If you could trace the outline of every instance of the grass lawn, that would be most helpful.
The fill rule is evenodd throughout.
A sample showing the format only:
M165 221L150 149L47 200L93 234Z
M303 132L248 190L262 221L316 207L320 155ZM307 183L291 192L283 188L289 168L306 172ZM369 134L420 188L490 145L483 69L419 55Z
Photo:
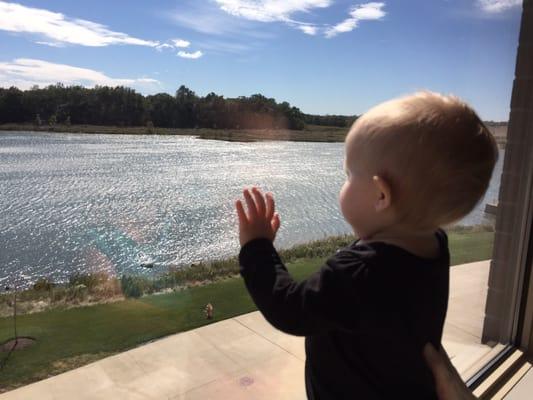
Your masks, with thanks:
M174 333L187 330L256 310L241 278L237 277L198 287L172 293L146 296L142 298L66 310L55 310L18 316L18 336L29 336L37 338L37 343L26 349L13 352L5 367L0 372L0 392L39 380L136 346L147 341ZM491 257L494 232L479 232L475 233L449 233L452 265L487 259ZM317 269L326 258L304 258L286 265L296 279L301 280ZM0 343L13 336L12 318L1 318L0 323ZM202 309L209 301L215 306L215 319L207 321ZM1 360L8 353L0 353Z

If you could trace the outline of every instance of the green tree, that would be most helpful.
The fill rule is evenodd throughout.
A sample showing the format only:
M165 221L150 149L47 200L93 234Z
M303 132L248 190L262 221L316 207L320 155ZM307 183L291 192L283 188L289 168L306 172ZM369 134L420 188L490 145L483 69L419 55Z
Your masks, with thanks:
M54 114L53 114L49 117L48 121L48 125L51 127L54 127L57 121L56 115Z

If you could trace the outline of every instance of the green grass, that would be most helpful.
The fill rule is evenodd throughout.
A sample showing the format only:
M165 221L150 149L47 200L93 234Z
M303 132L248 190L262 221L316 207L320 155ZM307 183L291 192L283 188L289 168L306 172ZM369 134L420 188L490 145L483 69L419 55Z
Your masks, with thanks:
M494 232L479 232L475 233L468 233L464 234L458 233L448 233L451 258L451 265L462 264L482 260L490 259L492 255L493 242L494 238Z
M30 336L37 338L37 343L28 348L14 352L0 374L0 392L36 381L133 347L150 340L204 325L256 310L242 280L238 278L230 278L206 285L171 293L147 296L118 302L64 310L55 310L18 316L18 332L20 336ZM494 232L449 233L452 265L490 258ZM296 280L303 279L316 270L327 258L320 255L310 258L294 258L297 254L291 254L292 261L286 265ZM0 323L0 343L13 335L11 318L1 318ZM214 319L210 321L205 319L203 308L210 301L215 307ZM7 353L0 353L1 359Z
M230 278L223 281L178 292L147 296L140 299L131 299L119 302L65 310L57 310L20 316L18 320L18 332L20 336L29 336L37 338L37 343L30 347L13 353L0 375L0 388L25 384L63 371L62 366L72 367L71 358L93 361L99 358L98 354L104 357L136 346L147 341L177 332L183 331L252 311L256 309L241 278ZM288 266L298 280L319 266L325 259L303 259ZM3 318L0 322L0 342L12 336L11 318ZM215 305L214 320L207 321L202 309L209 301ZM96 356L88 358L89 353Z

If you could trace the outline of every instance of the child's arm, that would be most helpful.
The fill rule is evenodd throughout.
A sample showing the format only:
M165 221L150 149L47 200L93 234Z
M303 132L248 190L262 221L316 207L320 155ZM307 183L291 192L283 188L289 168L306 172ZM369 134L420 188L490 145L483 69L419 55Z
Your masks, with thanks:
M476 398L468 388L451 362L449 357L444 348L441 345L439 352L429 343L425 345L423 354L427 364L431 369L435 380L437 396L438 396L439 400L475 400Z
M365 269L362 263L358 266L349 254L341 252L330 258L318 271L302 282L296 282L290 275L269 239L259 238L248 243L242 248L239 256L240 272L244 279L247 288L256 305L268 321L277 328L287 333L300 336L307 336L326 332L335 329L354 329L357 325L359 306L364 296L365 288L359 285L364 279ZM356 278L351 275L361 275Z
M347 329L356 327L358 309L365 292L366 268L349 252L339 252L330 258L317 272L307 279L299 283L292 278L286 269L272 243L279 226L279 217L273 217L273 199L268 194L266 205L259 190L254 188L252 197L246 189L244 193L249 212L247 216L239 200L236 204L239 217L240 236L242 248L239 255L240 271L245 281L246 286L256 305L268 321L277 328L289 334L304 336L316 334L334 329Z

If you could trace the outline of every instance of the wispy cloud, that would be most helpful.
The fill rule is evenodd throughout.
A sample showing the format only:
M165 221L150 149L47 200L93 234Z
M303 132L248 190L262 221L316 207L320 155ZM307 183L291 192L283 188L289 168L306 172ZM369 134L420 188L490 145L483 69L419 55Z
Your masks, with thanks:
M252 20L263 22L272 22L276 21L291 22L293 14L299 12L308 12L315 8L324 8L328 7L332 4L332 0L241 0L215 0L222 10L232 15Z
M238 19L224 11L220 9L219 5L213 1L182 0L177 8L170 12L163 14L183 27L204 34L222 36L226 36L241 37L245 36L260 39L272 38L272 34L256 28L256 24L249 20L242 18Z
M68 44L98 47L120 44L154 47L160 46L159 42L137 38L124 33L112 31L102 24L81 19L70 18L61 13L53 12L44 9L28 7L15 3L0 1L0 30L33 34L47 39L41 40L37 43L60 47L63 44Z
M350 17L339 23L325 30L325 36L329 38L336 36L340 33L349 32L356 28L360 20L381 20L387 13L383 10L385 3L381 2L373 2L359 5L353 7L350 12Z
M189 47L191 43L189 41L181 39L173 39L172 42L175 47L181 48L185 48Z
M180 51L176 54L180 57L190 59L197 59L203 56L203 55L202 51L199 50L194 52L193 53L184 51Z
M63 43L57 42L39 41L36 41L37 44L45 45L47 46L61 48L67 46Z
M256 46L260 46L260 43L251 42L249 41L245 43L234 41L216 40L210 39L206 41L201 41L197 43L197 46L204 50L208 50L210 54L221 53L239 54L249 50Z
M162 51L167 49L169 50L173 50L179 48L186 48L190 46L191 42L188 41L183 39L173 39L169 41L164 43L159 44L156 48L158 51Z
M506 10L512 8L517 7L522 5L522 0L477 0L478 6L484 11L488 13L498 13Z
M162 51L165 49L173 50L176 49L184 49L190 46L192 44L188 40L180 39L173 39L168 43L164 43L157 46L157 50ZM196 59L201 57L205 54L198 50L194 52L189 52L181 50L176 53L176 55L183 58Z
M158 51L162 51L166 49L174 49L174 46L168 43L162 43L155 47Z
M313 36L316 35L318 31L318 27L313 25L299 25L296 27L306 34Z
M63 64L52 63L44 60L20 58L9 62L0 62L0 87L16 86L22 89L27 89L34 85L44 86L60 82L69 85L79 85L87 87L93 87L97 85L118 86L123 85L147 90L154 89L161 83L158 80L149 78L112 78L99 71Z
M0 0L0 30L12 32L33 34L46 40L37 40L36 43L55 47L62 47L70 44L95 47L100 47L118 44L138 45L151 47L160 51L181 48L188 48L192 42L179 38L170 40L164 43L136 38L124 33L111 31L105 26L98 23L80 19L73 19L62 14L43 9L27 7L16 3L10 3ZM178 56L186 58L200 58L203 52L197 51L193 53L179 52Z
M157 50L161 51L165 49L171 49L169 50L188 48L192 43L188 41L183 39L173 39L168 43L164 43L158 46L157 45ZM202 51L198 50L194 52L189 52L181 50L177 52L177 56L184 58L191 59L197 59L203 56Z
M350 32L358 26L359 21L366 20L378 20L383 18L386 14L384 10L385 3L381 2L372 2L353 6L350 12L350 17L335 25L327 24L317 24L303 21L296 19L294 15L298 13L308 13L315 9L328 8L333 2L333 0L213 0L219 5L220 9L233 16L242 18L253 21L266 22L283 22L294 28L299 30L308 35L314 36L320 33L329 38L333 37L343 32Z

